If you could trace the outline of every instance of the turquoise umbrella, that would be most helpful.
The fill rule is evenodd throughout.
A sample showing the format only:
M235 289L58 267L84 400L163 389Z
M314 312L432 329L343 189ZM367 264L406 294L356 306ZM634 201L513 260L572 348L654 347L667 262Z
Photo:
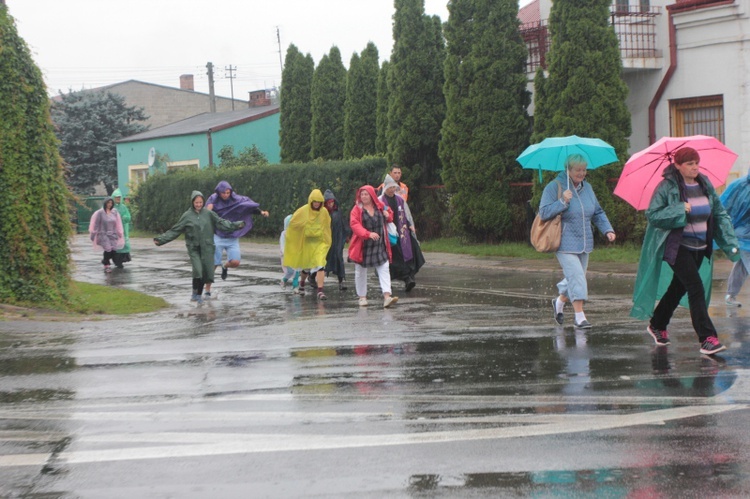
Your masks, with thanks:
M542 182L542 170L549 171L563 171L565 167L565 161L571 154L580 154L585 158L589 169L593 169L619 161L614 148L603 140L595 138L588 138L573 135L565 137L556 137L546 138L542 142L529 146L515 159L526 169L537 169L539 173L540 183Z

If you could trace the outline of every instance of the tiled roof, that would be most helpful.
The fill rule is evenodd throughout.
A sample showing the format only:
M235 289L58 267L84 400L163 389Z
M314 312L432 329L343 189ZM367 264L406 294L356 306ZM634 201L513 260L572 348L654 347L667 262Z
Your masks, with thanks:
M522 25L532 23L538 23L541 19L540 4L540 0L533 0L532 2L525 6L520 9L517 16L519 20Z
M201 133L214 132L256 120L278 113L279 105L272 105L218 113L204 113L173 123L124 138L117 141L119 143L140 141L150 139L194 134Z

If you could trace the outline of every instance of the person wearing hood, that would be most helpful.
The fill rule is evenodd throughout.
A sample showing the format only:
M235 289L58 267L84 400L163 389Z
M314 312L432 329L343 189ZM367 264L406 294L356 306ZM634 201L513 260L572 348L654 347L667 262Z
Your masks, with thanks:
M355 285L360 307L367 306L367 268L375 268L379 281L384 300L383 308L388 308L398 301L398 297L392 296L391 281L389 266L392 256L392 250L386 227L393 219L393 212L377 198L373 186L365 185L358 189L355 199L355 205L350 213L350 225L352 233L348 254L348 260L355 263Z
M237 268L240 264L241 258L239 238L247 234L253 227L252 215L260 214L264 217L268 217L270 212L261 210L258 203L248 197L237 194L229 183L223 179L217 185L214 191L206 202L206 208L217 213L221 218L231 221L245 221L245 227L234 231L226 231L216 228L214 236L215 251L214 262L216 267L221 266L221 280L226 280L229 268ZM211 299L211 283L206 283L206 291L204 298ZM222 258L225 251L227 256L227 262L222 266Z
M328 299L323 291L325 272L317 272L325 267L327 255L332 243L331 226L331 219L327 210L323 208L324 197L320 189L313 189L308 198L308 203L295 211L286 230L286 238L284 250L283 265L302 271L300 282L299 293L304 295L305 281L309 275L316 272L317 297L319 301Z
M741 303L736 299L750 272L750 172L745 178L741 178L731 183L720 197L721 202L731 219L735 234L739 242L740 259L735 262L727 280L727 287L725 303L728 307L740 307Z
M336 197L330 189L327 189L324 194L324 204L330 215L331 219L332 244L326 259L325 274L327 276L331 273L335 274L338 278L339 286L339 290L347 290L346 284L345 267L343 255L343 251L346 240L350 237L351 231L348 224L344 222Z
M617 237L590 184L584 180L587 173L587 161L581 154L572 154L566 158L565 169L551 182L544 189L540 202L539 214L542 220L549 220L561 214L562 233L560 246L555 254L565 276L557 285L558 297L552 300L553 317L556 324L563 325L563 311L565 303L572 302L575 314L575 327L583 329L592 328L591 324L586 318L583 308L585 302L588 298L588 291L586 275L589 256L594 247L592 222L611 243Z
M123 228L124 244L123 248L116 250L113 260L116 268L123 269L123 263L131 262L130 251L129 231L132 218L128 207L123 201L122 194L119 188L112 193L112 197L114 201L114 207L120 215Z
M663 180L657 185L646 212L647 224L636 278L631 316L640 319L649 319L647 331L658 347L669 345L668 325L675 310L686 293L693 327L698 337L700 354L713 355L727 348L718 341L718 334L709 316L707 305L711 292L712 255L714 240L732 261L740 260L737 240L729 217L708 178L699 173L700 156L694 148L684 147L674 152L673 161L663 172ZM662 296L654 309L658 295Z
M231 221L223 219L215 212L204 208L204 197L202 193L196 190L191 193L191 208L184 212L176 224L169 230L154 238L155 246L161 246L175 239L181 234L185 233L185 242L192 268L192 290L191 301L202 303L202 296L204 284L214 282L214 260L215 246L213 236L217 228L227 232L235 231L246 226L244 221Z
M416 286L415 275L424 263L424 258L418 241L416 237L416 228L407 202L398 194L399 184L387 173L383 185L383 193L378 200L393 211L393 221L388 226L388 231L390 236L393 256L390 268L390 275L392 280L403 280L405 284L405 291L409 292Z
M400 181L402 175L402 171L401 167L397 164L392 164L389 174L397 186L395 193L403 198L403 200L408 202L408 198L409 190L408 186L404 183ZM384 183L383 183L375 189L382 196L384 193Z
M281 264L282 264L282 269L284 273L281 280L280 285L282 289L286 289L290 279L292 280L292 290L295 294L299 294L299 282L300 272L293 268L284 266L284 252L286 241L286 232L293 215L289 213L284 220L284 227L279 239Z
M119 213L114 207L114 201L111 196L104 199L102 208L96 211L92 216L90 220L89 231L91 240L95 249L103 252L103 258L101 262L104 267L105 272L111 272L111 262L114 258L116 251L123 248L125 243L121 218Z

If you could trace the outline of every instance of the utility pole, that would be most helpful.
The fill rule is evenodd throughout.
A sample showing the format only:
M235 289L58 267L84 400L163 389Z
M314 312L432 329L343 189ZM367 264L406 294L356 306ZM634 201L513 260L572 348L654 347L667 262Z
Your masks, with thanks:
M208 70L207 72L209 85L210 107L210 112L215 113L216 111L216 102L214 86L214 81L213 64L209 61L206 66Z
M225 72L225 77L229 78L230 80L230 87L232 103L231 104L232 110L234 110L234 103L233 84L233 80L235 77L233 72L237 70L237 66L233 67L230 65L229 67L225 67L225 71L226 71L230 72L229 73L228 77Z
M282 55L280 37L279 27L277 25L276 30L277 38L279 59L280 65L280 70L283 74L283 68Z

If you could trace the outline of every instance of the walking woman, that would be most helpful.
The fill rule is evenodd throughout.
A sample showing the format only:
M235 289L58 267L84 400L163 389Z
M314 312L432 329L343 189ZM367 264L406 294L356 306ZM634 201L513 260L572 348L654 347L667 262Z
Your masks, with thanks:
M91 217L89 229L90 237L95 249L103 252L103 258L101 262L104 267L105 272L111 272L111 262L115 257L116 251L123 248L125 244L123 232L123 227L120 215L114 208L114 201L111 197L107 197L103 203L103 207L95 212Z
M388 308L398 301L398 297L392 296L389 263L392 257L390 242L386 230L386 224L393 220L393 211L387 208L376 196L374 188L368 184L358 189L355 199L355 204L350 214L350 225L352 232L348 255L349 261L355 263L355 287L359 300L359 307L367 306L367 268L375 268L379 281L384 300L383 307Z
M231 222L221 218L213 211L204 208L204 197L200 191L192 191L191 200L191 208L184 212L177 223L166 232L154 238L155 246L161 246L175 239L181 234L185 233L185 241L192 268L192 292L191 301L201 303L204 284L214 282L214 255L215 251L214 232L216 228L229 232L239 229L245 226L245 221Z
M123 269L123 263L131 262L130 251L129 229L132 218L128 206L123 202L121 190L118 188L111 194L114 201L114 207L120 215L123 228L124 242L124 246L116 251L113 260L116 268Z
M552 300L553 316L556 323L562 326L564 318L563 311L565 303L572 302L575 315L575 328L592 328L591 323L587 320L583 308L588 296L586 273L590 254L594 247L592 221L611 243L617 237L590 184L584 180L587 173L587 161L581 154L573 154L566 159L565 170L554 180L545 187L540 203L540 215L543 220L549 220L562 213L562 230L561 243L556 255L565 276L557 285L559 296Z
M719 342L717 332L708 314L706 293L710 291L713 239L732 261L739 260L738 242L729 217L708 178L699 173L700 156L695 149L686 147L675 151L673 161L663 172L664 179L656 187L646 214L648 222L642 248L633 297L634 304L630 315L640 319L650 319L647 331L658 347L670 344L667 328L673 314L683 296L687 293L692 325L698 337L700 354L711 355L727 349ZM670 283L655 309L654 304L663 277Z

